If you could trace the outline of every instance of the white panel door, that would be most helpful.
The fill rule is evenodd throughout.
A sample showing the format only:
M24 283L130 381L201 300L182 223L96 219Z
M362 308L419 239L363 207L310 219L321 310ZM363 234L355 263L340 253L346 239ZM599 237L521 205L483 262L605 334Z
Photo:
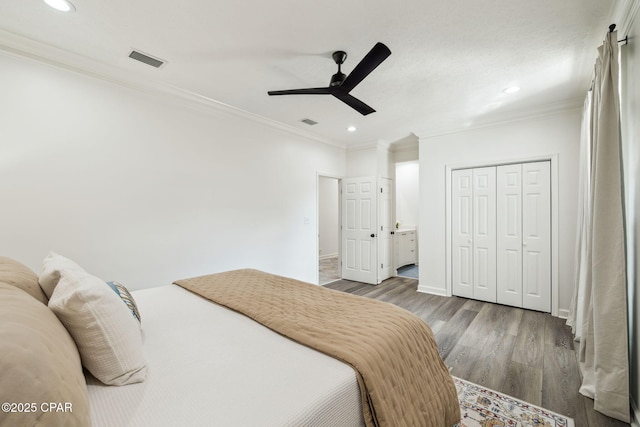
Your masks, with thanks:
M472 229L473 255L473 298L490 302L496 302L496 167L491 167L473 169L473 225Z
M393 235L391 234L394 230L393 224L392 197L391 193L392 185L392 180L388 178L380 178L380 189L378 202L380 207L379 211L378 222L379 226L378 241L379 246L378 251L379 255L378 262L380 269L377 279L377 283L381 283L384 280L393 276L394 271L393 256Z
M377 267L376 245L377 223L377 191L376 179L371 177L363 178L347 178L343 180L342 204L343 208L342 235L342 278L372 284L377 284Z
M452 209L451 213L452 235L452 288L454 295L470 298L474 298L473 289L473 184L473 173L470 169L452 171Z
M522 307L522 171L522 164L514 164L497 167L497 302L506 305Z
M522 164L522 171L523 251L523 308L551 312L551 214L550 179L550 161L528 163Z

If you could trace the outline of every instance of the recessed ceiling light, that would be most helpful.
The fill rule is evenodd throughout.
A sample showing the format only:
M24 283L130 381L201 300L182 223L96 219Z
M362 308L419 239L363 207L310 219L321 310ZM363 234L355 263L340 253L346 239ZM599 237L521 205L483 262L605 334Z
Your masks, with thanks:
M72 3L67 0L44 0L44 2L54 9L64 12L71 12L75 11L75 7Z
M520 89L520 87L516 86L512 86L503 90L504 93L510 94L518 92Z
M356 127L354 126L349 126L347 129L347 131L351 132L355 132L356 131Z

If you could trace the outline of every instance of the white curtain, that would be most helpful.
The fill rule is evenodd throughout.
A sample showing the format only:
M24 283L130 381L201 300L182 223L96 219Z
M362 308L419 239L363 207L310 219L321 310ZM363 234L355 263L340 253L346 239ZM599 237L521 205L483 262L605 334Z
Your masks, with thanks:
M590 184L591 146L590 130L591 124L592 90L589 90L583 106L579 162L578 214L577 228L575 281L573 297L570 308L570 314L567 320L567 324L572 327L572 332L578 342L581 338L583 322L586 306L584 302L587 287L591 285L588 277L590 270L587 265L590 216L590 206L591 200L590 196L591 188Z
M627 325L627 298L625 269L624 210L620 133L620 121L618 48L616 32L609 32L604 43L598 50L592 90L585 103L580 164L580 183L576 275L576 284L569 321L580 344L579 358L583 381L579 393L594 399L594 408L607 415L630 423L628 338Z

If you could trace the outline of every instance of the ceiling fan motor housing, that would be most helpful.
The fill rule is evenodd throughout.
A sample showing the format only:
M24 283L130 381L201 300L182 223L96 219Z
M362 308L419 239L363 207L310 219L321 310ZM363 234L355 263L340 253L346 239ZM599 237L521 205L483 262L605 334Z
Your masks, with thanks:
M340 71L339 71L331 77L330 83L330 87L340 86L342 84L346 77L346 75Z

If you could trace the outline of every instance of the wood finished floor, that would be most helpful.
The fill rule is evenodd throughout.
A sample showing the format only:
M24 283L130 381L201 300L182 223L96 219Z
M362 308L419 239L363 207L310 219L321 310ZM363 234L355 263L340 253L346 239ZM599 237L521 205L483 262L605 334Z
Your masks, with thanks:
M593 409L593 401L578 394L580 375L570 328L565 325L565 321L548 314L457 297L443 297L416 292L418 280L402 277L393 277L376 286L350 281L340 280L324 285L329 288L391 303L410 311L424 320L434 332L439 348L440 355L455 376L510 395L525 401L574 418L576 427L621 427L630 425L602 415Z

